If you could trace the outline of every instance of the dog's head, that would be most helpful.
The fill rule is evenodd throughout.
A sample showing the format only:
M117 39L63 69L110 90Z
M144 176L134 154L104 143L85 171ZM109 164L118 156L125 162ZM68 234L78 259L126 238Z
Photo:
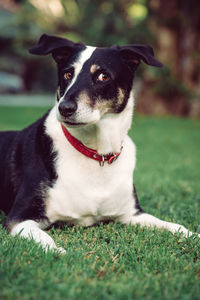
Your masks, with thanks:
M30 53L40 55L46 55L51 53L57 64L58 72L57 107L57 117L59 121L64 123L69 126L79 126L98 122L106 113L121 113L126 106L130 93L132 89L134 74L141 60L150 66L161 67L162 65L159 61L155 59L152 47L147 45L141 45L113 46L109 48L99 48L87 46L81 43L75 43L66 39L44 34L41 37L37 45L30 49Z

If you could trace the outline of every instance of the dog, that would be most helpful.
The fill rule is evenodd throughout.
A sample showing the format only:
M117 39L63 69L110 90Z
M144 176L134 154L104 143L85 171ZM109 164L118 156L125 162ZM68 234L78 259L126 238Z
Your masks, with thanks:
M148 226L166 229L173 233L180 232L187 236L194 234L181 225L163 221L147 213L140 207L133 181L133 172L136 162L136 147L127 134L131 124L134 105L134 90L133 81L136 69L142 61L148 65L158 67L163 66L155 57L151 46L134 44L123 46L113 46L109 48L97 48L78 43L59 37L43 34L35 46L29 50L31 54L40 55L46 55L51 54L57 65L58 73L58 82L56 105L40 119L22 131L9 131L0 133L0 188L1 192L0 207L7 215L4 225L13 236L18 235L25 238L31 239L40 244L45 251L52 250L65 254L66 250L57 246L54 241L44 230L59 221L72 225L90 226L100 222L115 221L125 224Z

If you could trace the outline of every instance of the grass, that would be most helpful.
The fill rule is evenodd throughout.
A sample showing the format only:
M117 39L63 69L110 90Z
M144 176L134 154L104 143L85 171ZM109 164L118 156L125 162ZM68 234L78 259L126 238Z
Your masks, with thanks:
M52 253L44 254L42 250L33 242L10 236L0 226L0 299L21 299L57 299L82 299L134 299L195 300L200 299L200 239L193 237L185 239L179 234L173 235L166 231L121 225L116 223L88 228L76 227L51 228L48 233L54 237L57 244L67 249L67 254L63 256ZM134 177L141 205L146 211L166 220L178 222L191 230L200 232L199 224L200 200L199 188L200 168L199 152L200 146L200 121L177 118L159 118L135 116L130 134L136 143L138 152L137 157L137 166ZM0 107L0 129L19 129L33 121L44 112L45 108Z

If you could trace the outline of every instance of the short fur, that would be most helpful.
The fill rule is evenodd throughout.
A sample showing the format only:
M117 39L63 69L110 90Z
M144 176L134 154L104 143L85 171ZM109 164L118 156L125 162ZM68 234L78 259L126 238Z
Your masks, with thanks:
M51 53L58 66L58 79L57 100L55 106L38 121L21 131L0 132L0 188L1 192L0 207L7 215L4 226L14 235L19 234L23 237L33 239L42 245L45 250L55 250L65 253L65 249L58 248L51 237L42 230L61 220L69 224L76 224L87 226L104 221L115 220L125 224L129 223L168 229L173 233L179 231L186 236L193 234L179 224L162 221L144 212L140 207L135 187L133 189L133 172L136 161L136 147L127 134L131 124L134 105L133 81L135 72L141 60L150 65L160 67L161 63L155 59L152 47L145 45L116 46L109 48L95 48L54 36L43 35L36 46L29 51L34 54L45 55ZM121 152L117 159L110 165L106 163L102 166L96 161L85 156L77 151L66 139L61 128L61 123L68 129L71 134L86 146L97 150L100 155L104 155Z

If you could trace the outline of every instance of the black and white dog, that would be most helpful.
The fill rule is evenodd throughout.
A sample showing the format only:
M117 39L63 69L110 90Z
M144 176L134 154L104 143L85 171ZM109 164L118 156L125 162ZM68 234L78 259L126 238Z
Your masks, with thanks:
M133 81L135 72L141 60L150 66L160 67L161 63L155 59L152 47L145 45L114 46L110 48L95 48L54 36L43 35L36 46L29 51L33 54L44 55L51 53L58 66L58 79L57 100L55 106L38 121L21 131L1 132L0 137L0 208L8 215L4 225L13 234L32 239L41 244L45 250L52 249L65 253L64 249L58 248L52 238L42 230L59 221L86 226L90 226L101 221L115 220L124 224L139 224L143 226L154 226L167 229L174 233L180 231L186 236L193 234L181 225L160 220L153 216L143 212L139 205L135 189L133 185L133 172L136 161L136 147L127 134L131 124L134 104Z

